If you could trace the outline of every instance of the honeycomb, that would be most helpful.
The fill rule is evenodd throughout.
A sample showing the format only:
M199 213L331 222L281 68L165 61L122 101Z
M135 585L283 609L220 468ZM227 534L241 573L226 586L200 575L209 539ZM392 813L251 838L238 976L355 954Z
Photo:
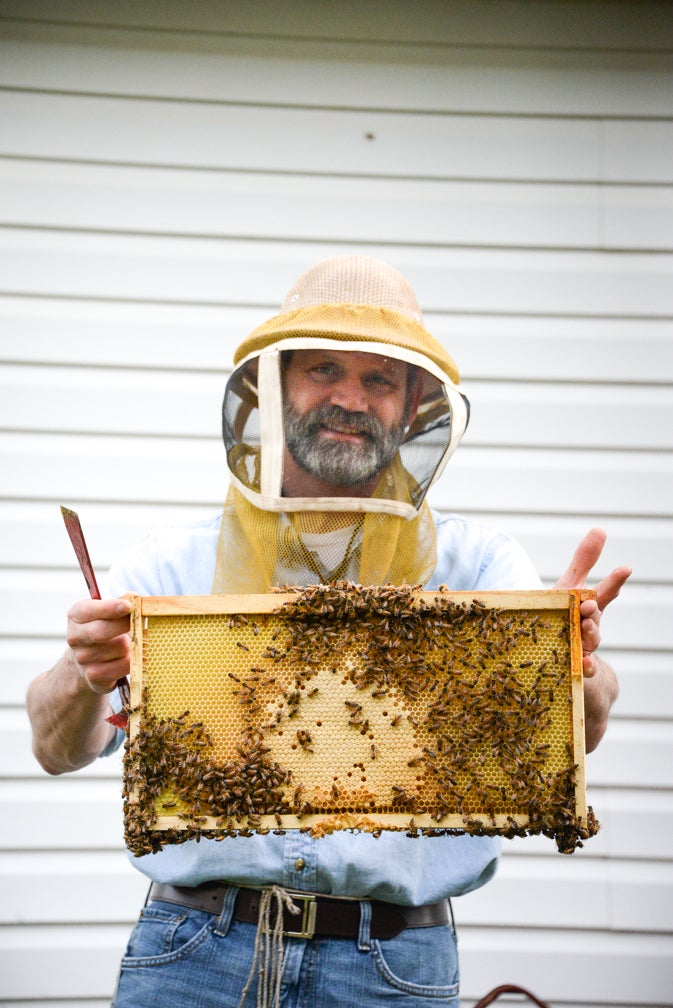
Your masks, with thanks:
M572 850L597 828L585 798L579 592L431 593L404 588L363 588L346 582L269 596L221 596L135 600L133 617L132 708L125 761L125 820L128 846L137 854L196 836L248 835L253 831L303 829L318 837L336 829L403 830L412 835L446 832L516 835L544 833L555 838L560 849Z

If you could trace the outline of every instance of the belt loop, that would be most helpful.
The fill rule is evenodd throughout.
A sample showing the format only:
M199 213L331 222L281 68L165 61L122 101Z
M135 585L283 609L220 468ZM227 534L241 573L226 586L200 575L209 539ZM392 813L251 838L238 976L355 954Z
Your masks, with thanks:
M370 932L372 911L371 902L368 900L359 900L360 914L360 918L358 936L358 950L365 952L371 951L371 937Z
M225 893L223 905L217 920L213 933L223 937L227 935L233 915L234 905L239 891L237 886L228 886Z

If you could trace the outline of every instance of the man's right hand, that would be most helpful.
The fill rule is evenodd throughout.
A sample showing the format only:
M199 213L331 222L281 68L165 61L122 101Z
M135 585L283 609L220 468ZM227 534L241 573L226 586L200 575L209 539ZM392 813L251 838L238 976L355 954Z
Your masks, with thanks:
M107 694L113 691L118 681L129 674L130 657L129 616L131 605L126 599L86 600L74 604L68 613L67 634L68 649L52 669L37 675L28 688L26 703L33 732L33 752L43 768L50 774L59 774L78 769L92 762L114 738L115 728L105 719L113 713Z
M99 600L85 599L74 604L69 612L66 638L78 669L92 691L99 694L106 694L114 689L118 680L129 674L130 654L129 621L130 605L126 599L113 599Z

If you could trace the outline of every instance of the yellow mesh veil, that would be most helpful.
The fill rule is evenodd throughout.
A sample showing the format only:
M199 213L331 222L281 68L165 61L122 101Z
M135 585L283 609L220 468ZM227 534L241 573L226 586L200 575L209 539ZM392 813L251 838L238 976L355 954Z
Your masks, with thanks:
M233 481L225 501L212 590L216 593L255 593L290 584L303 585L346 579L363 584L425 584L436 566L435 530L425 494L459 441L467 422L466 400L456 391L460 375L453 359L424 327L421 311L408 282L388 264L363 256L343 256L321 261L303 274L289 292L280 313L257 328L239 347L233 360L239 367L230 380L223 410L227 459ZM357 349L397 357L415 365L423 376L423 396L418 414L408 427L400 450L381 473L370 497L296 498L285 496L280 467L276 464L283 450L279 366L269 362L287 348L294 350L315 345ZM254 436L243 433L253 417ZM269 373L271 384L263 384Z
M415 517L409 520L396 515L375 512L353 515L348 513L314 511L292 512L285 516L255 507L232 485L225 502L212 593L262 593L287 584L304 585L347 579L366 585L395 584L425 584L436 566L436 547L434 523L428 506L425 502ZM335 547L334 564L322 570L307 557L306 535L337 534L346 527L350 536ZM291 577L283 576L291 570Z

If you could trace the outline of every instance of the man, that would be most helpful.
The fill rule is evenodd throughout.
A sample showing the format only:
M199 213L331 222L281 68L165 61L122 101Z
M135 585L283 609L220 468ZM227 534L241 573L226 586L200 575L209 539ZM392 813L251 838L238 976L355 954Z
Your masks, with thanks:
M146 595L267 591L273 585L325 583L344 578L364 584L445 584L452 590L524 589L541 587L529 560L514 541L456 516L433 516L424 498L466 430L468 409L454 361L426 330L412 290L396 270L374 259L347 256L320 262L305 273L290 292L280 314L255 330L239 349L223 402L223 432L231 485L221 517L186 528L163 530L137 544L109 573L109 596L131 591ZM286 834L183 843L133 861L153 882L148 903L133 933L122 966L115 1005L227 1006L240 1004L375 1005L397 997L404 1005L458 1005L458 962L448 899L484 884L495 872L499 848L496 838L463 836L414 839L391 831L378 836L340 832L318 839L289 830ZM121 598L79 602L69 611L66 653L53 669L34 680L28 696L36 757L53 774L76 770L118 745L122 737L104 719L118 704L114 684L129 671L128 604ZM597 655L601 614L631 573L620 567L597 585L597 602L582 603L587 749L593 749L602 737L617 690L614 673ZM266 963L260 951L274 936L272 902L281 918L288 891L320 893L315 937L286 937L283 951ZM601 552L605 535L593 529L580 545L558 587L582 587Z

